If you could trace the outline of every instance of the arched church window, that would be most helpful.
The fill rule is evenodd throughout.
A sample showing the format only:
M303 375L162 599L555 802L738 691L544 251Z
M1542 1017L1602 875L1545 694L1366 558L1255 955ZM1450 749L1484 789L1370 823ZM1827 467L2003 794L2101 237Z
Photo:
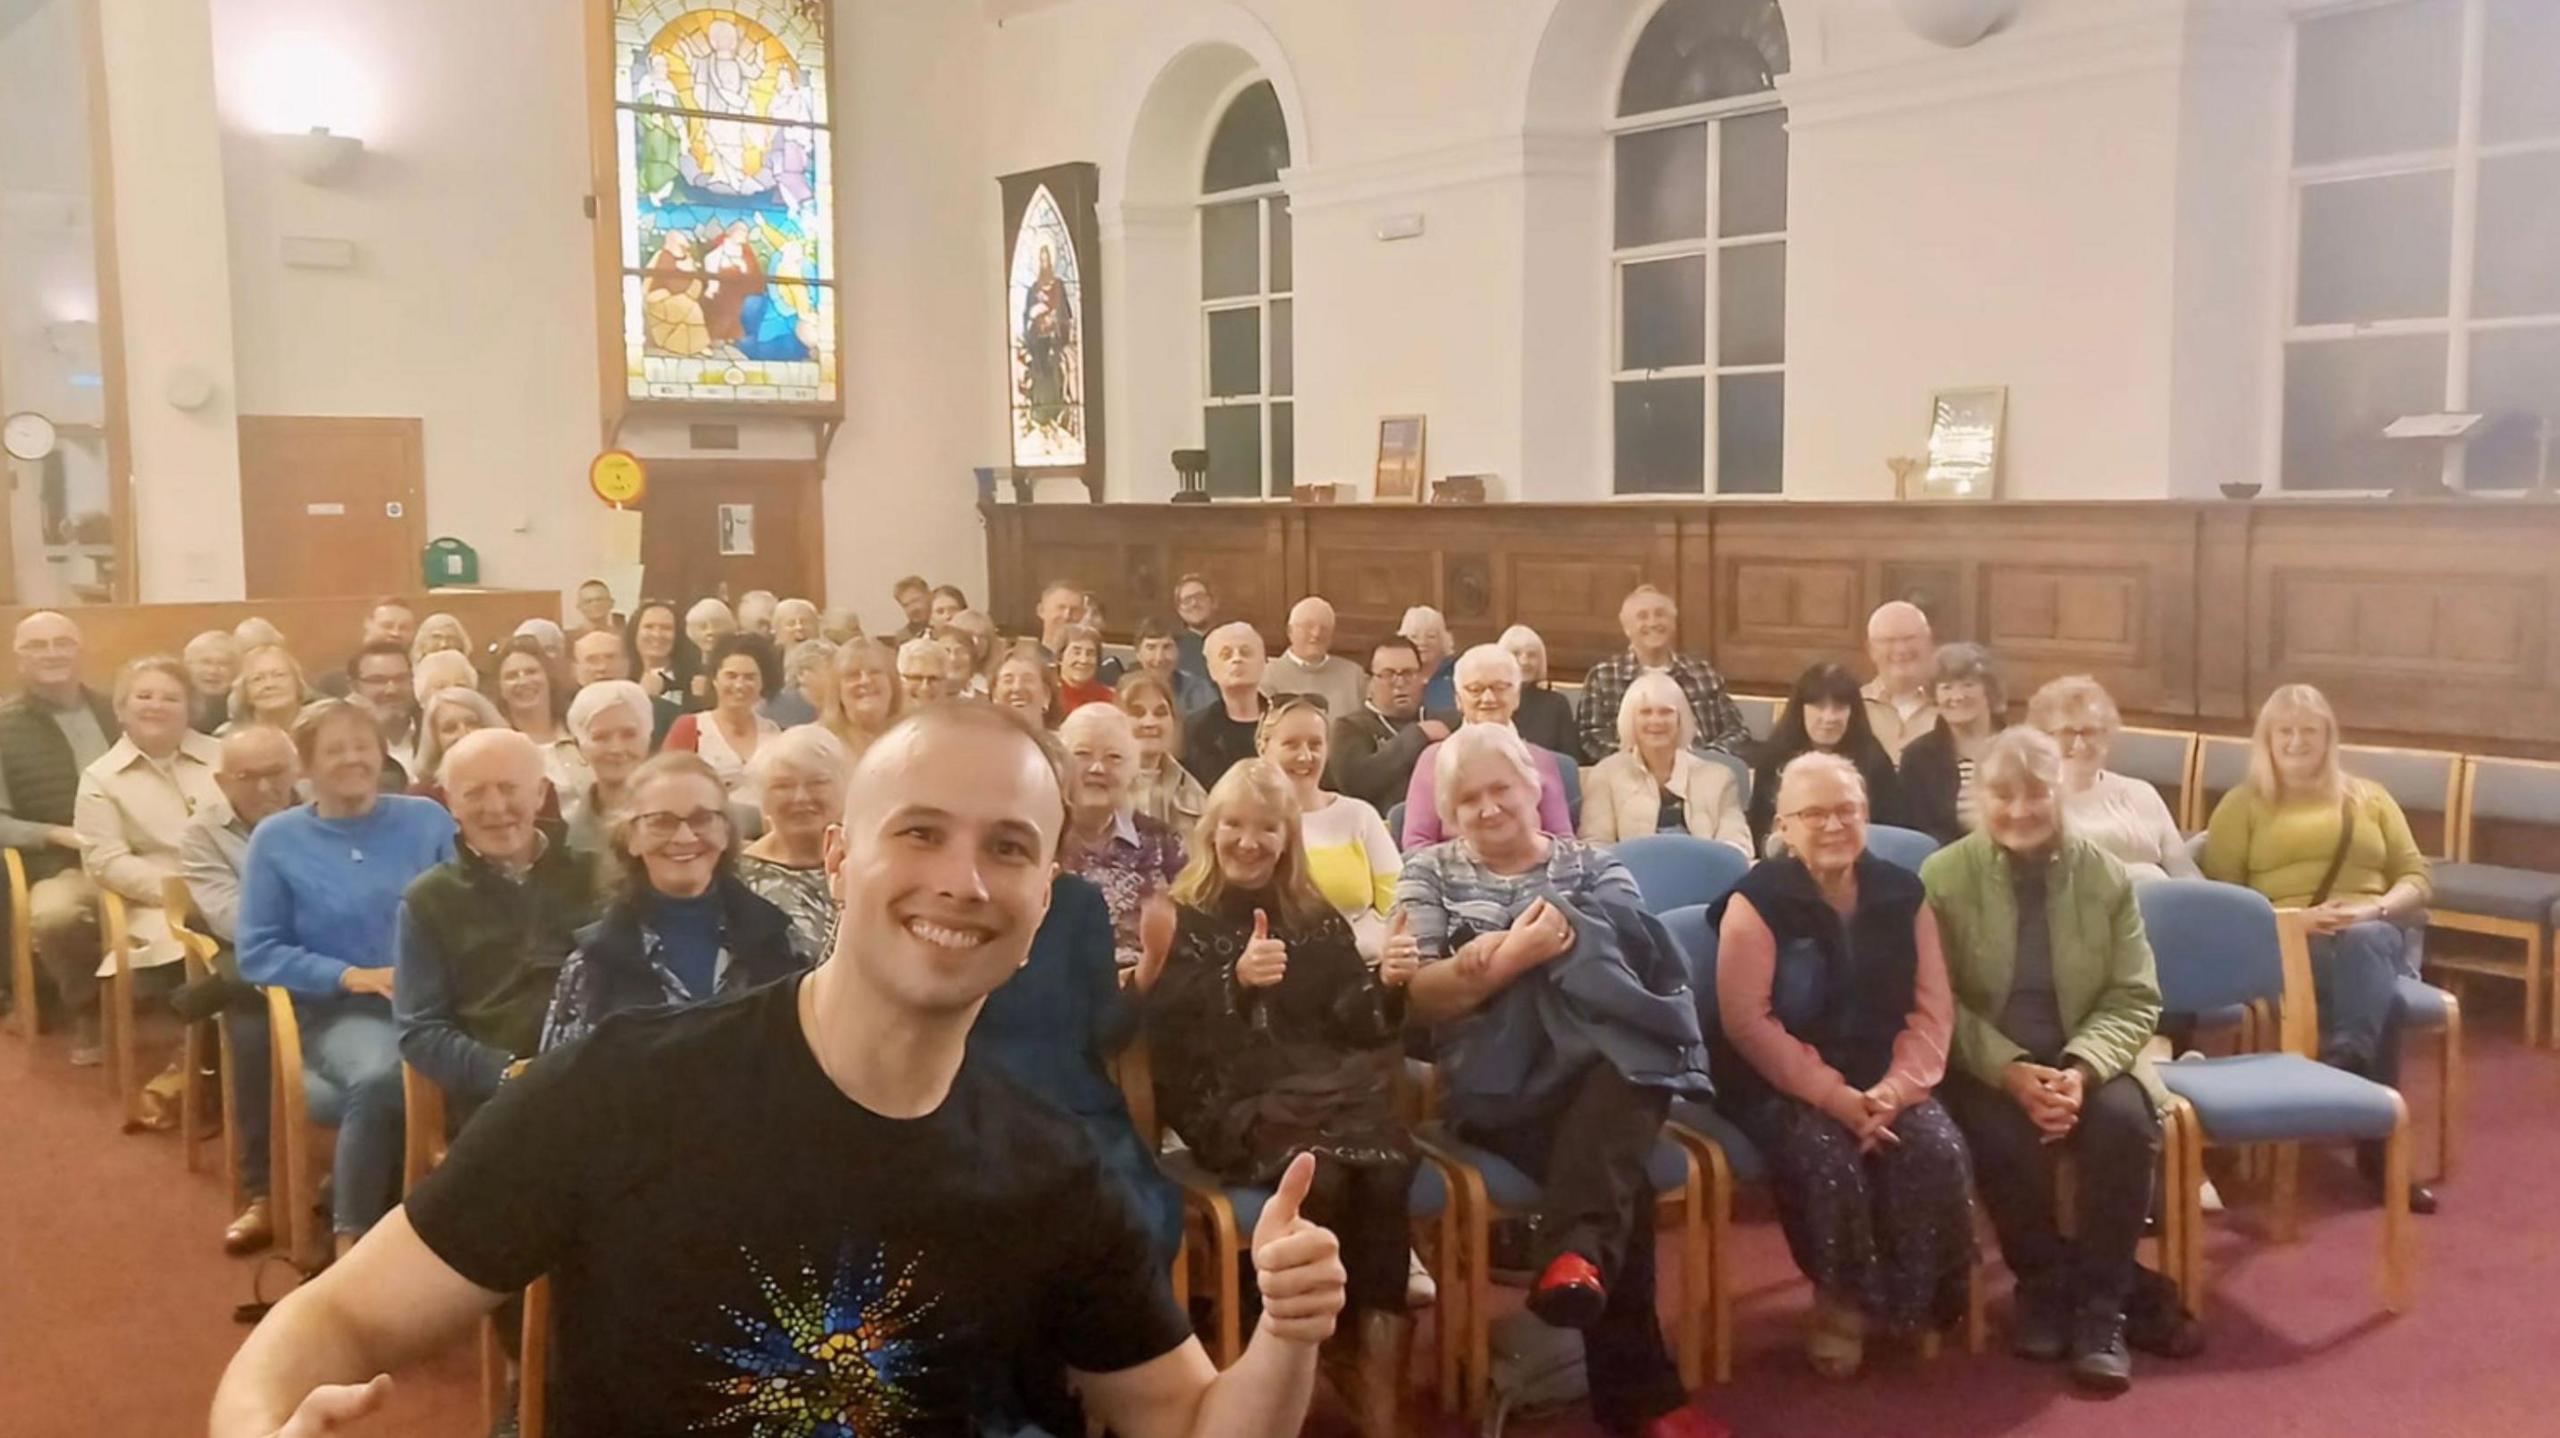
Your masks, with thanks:
M1203 434L1210 457L1209 492L1218 497L1288 496L1294 481L1291 224L1288 198L1279 178L1290 162L1290 141L1276 91L1268 81L1256 81L1237 93L1222 111L1212 131L1203 163L1199 215L1203 341Z
M1621 494L1774 493L1781 489L1784 403L1787 158L1786 115L1772 87L1789 66L1787 37L1777 0L1667 0L1648 20L1624 68L1613 124L1612 381L1614 489Z
M617 146L622 343L627 395L634 401L832 407L839 394L826 6L817 0L613 0L613 71Z

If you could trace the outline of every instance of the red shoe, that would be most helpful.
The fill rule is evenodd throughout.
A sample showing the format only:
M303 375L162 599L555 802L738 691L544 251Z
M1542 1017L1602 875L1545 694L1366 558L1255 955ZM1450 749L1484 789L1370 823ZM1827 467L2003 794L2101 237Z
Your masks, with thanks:
M1597 1322L1607 1306L1607 1294L1598 1269L1589 1260L1569 1250L1556 1257L1540 1275L1526 1303L1531 1312L1547 1324L1559 1328L1585 1329Z
M1640 1428L1640 1438L1731 1438L1732 1431L1730 1427L1710 1417L1692 1403L1656 1418Z

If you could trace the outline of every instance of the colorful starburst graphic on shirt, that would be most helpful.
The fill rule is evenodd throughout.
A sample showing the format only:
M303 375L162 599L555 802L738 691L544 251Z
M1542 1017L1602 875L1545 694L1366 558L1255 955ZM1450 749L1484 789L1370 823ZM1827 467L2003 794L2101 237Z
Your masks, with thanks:
M692 1426L696 1431L732 1429L754 1438L899 1438L916 1430L914 1421L926 1416L915 1395L936 1333L926 1324L937 1301L916 1291L914 1262L892 1269L884 1250L861 1262L848 1244L827 1275L806 1256L786 1275L767 1274L751 1255L744 1255L762 1299L762 1314L724 1306L742 1341L732 1344L697 1343L697 1350L732 1370L709 1386L727 1405Z

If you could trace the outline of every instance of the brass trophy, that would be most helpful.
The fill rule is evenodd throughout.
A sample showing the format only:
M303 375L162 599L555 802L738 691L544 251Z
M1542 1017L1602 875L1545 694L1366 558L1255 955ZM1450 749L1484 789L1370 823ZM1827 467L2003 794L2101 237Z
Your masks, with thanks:
M1885 464L1894 477L1896 500L1910 499L1910 487L1913 475L1924 467L1924 461L1915 457L1899 456L1886 459Z

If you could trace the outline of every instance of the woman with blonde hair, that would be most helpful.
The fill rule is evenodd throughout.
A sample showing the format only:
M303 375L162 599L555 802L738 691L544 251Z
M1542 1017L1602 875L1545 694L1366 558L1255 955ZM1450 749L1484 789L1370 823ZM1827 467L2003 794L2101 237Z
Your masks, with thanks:
M1513 624L1502 632L1496 643L1515 658L1523 674L1518 709L1512 721L1524 739L1540 747L1579 759L1582 747L1578 723L1571 701L1552 687L1548 651L1542 636L1526 624Z
M1365 960L1375 963L1382 954L1403 859L1380 814L1364 800L1328 791L1321 786L1329 754L1330 725L1327 705L1322 695L1300 693L1273 696L1257 729L1256 755L1289 781L1300 815L1299 831L1313 885L1350 925Z
M2220 800L2208 824L2200 866L2206 877L2255 889L2280 908L2300 909L2308 927L2323 1060L2396 1088L2400 1070L2401 1010L2397 980L2415 973L2402 923L2418 920L2430 894L2429 867L2398 804L2382 786L2347 775L2340 769L2338 723L2328 699L2310 684L2291 684L2277 688L2263 704L2253 731L2248 778ZM2358 1153L2368 1181L2380 1185L2380 1149L2367 1144ZM2425 1188L2412 1188L2412 1211L2432 1212L2435 1197Z
M1724 843L1749 856L1751 839L1740 786L1731 768L1701 757L1694 749L1698 726L1693 706L1676 680L1661 670L1640 674L1626 689L1617 716L1618 747L1584 778L1583 806L1578 827L1580 838L1593 843L1611 843L1655 833L1683 833Z
M819 723L845 747L849 762L856 760L899 718L905 706L902 688L886 647L867 638L858 637L838 647L834 664L834 681L823 697Z
M456 684L430 691L422 701L417 726L419 737L415 778L410 793L444 802L440 776L444 757L465 735L478 729L510 727L493 701L476 690Z
M1227 1184L1268 1186L1299 1153L1315 1153L1319 1167L1304 1204L1308 1218L1333 1230L1340 1242L1360 1360L1355 1405L1365 1434L1379 1438L1398 1433L1399 1371L1407 1332L1408 1198L1418 1154L1394 1104L1406 987L1416 967L1409 944L1397 961L1374 968L1363 961L1349 926L1310 880L1292 784L1271 764L1251 759L1233 766L1212 789L1190 861L1172 889L1173 922L1152 925L1139 971L1159 1109L1196 1158Z
M1183 731L1180 708L1174 691L1161 676L1142 670L1125 675L1115 690L1117 706L1128 716L1138 747L1138 771L1134 782L1135 810L1186 835L1194 829L1205 806L1207 791L1181 762Z
M413 695L422 709L429 696L445 688L458 687L481 688L482 678L468 656L457 651L439 650L414 663L412 677Z
M2163 797L2151 784L2106 769L2114 738L2122 729L2120 713L2108 692L2090 676L2069 676L2046 683L2028 700L2027 723L2055 740L2062 756L2063 815L2071 832L2090 841L2122 862L2137 883L2170 877L2197 877L2198 869Z
M1976 826L1975 768L1979 755L2003 726L2008 701L1994 657L1989 649L1973 643L1949 643L1936 650L1931 691L1939 722L1904 748L1899 761L1899 773L1912 824L1946 844L1953 844Z
M472 642L467 629L456 616L445 612L435 612L420 621L411 645L412 667L423 664L429 655L443 652L455 652L469 658L472 652Z
M291 732L302 708L314 698L299 662L282 644L261 644L244 652L229 702L230 721L221 732L252 725L263 725Z

